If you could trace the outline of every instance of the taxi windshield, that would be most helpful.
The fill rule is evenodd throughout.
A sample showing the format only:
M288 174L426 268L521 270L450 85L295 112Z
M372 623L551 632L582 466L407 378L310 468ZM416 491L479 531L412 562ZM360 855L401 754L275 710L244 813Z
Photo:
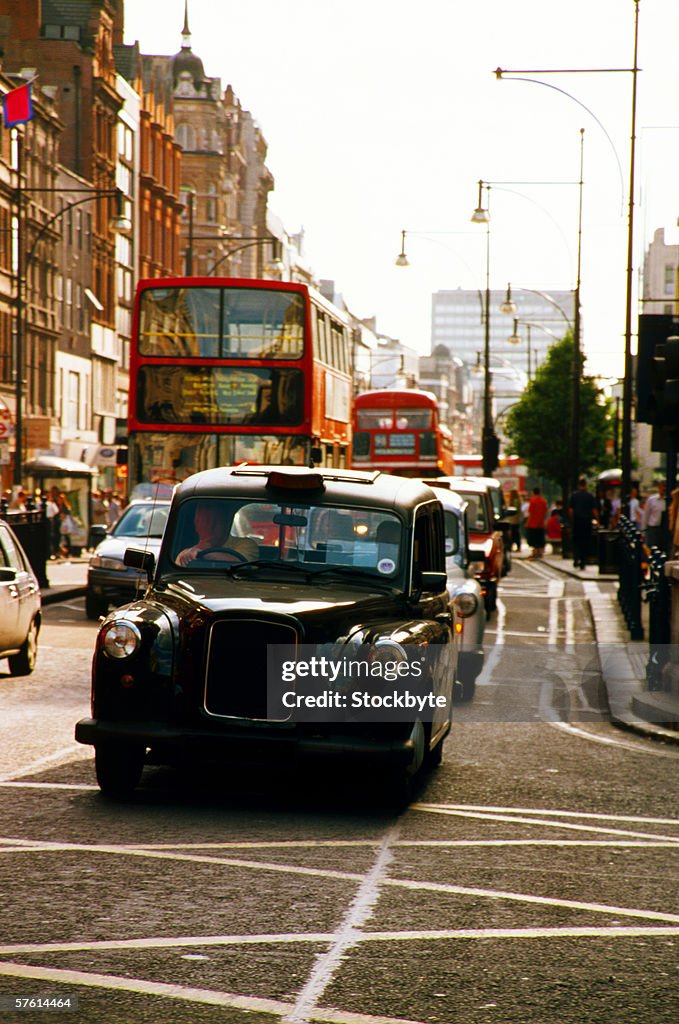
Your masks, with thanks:
M195 571L220 573L227 565L256 564L259 568L278 567L299 568L310 573L329 573L333 568L342 573L352 571L388 581L398 575L403 562L401 522L396 515L382 510L282 500L273 502L213 497L186 500L180 507L169 546L169 557L174 564Z

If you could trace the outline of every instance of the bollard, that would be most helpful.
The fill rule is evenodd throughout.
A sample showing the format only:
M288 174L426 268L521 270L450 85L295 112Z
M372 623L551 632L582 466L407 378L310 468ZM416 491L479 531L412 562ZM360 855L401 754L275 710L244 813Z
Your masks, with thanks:
M641 618L642 591L644 586L643 563L644 548L641 532L627 517L621 517L620 526L620 548L618 600L632 641L643 639L644 633Z

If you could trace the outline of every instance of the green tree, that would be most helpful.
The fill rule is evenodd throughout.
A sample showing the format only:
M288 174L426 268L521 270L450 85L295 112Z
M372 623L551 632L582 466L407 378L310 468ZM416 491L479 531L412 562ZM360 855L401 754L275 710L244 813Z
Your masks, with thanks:
M512 407L507 416L505 430L511 451L521 457L534 475L547 478L557 483L565 495L571 475L571 418L574 342L570 333L548 349L547 358L537 370L518 403ZM609 405L592 377L582 373L580 387L580 426L578 475L601 469L609 463L606 453L606 442L612 436L613 424Z

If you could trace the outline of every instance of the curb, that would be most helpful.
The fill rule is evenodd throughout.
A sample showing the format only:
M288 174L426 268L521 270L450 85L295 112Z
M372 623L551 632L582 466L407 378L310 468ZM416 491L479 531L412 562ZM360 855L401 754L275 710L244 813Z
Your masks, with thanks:
M640 688L638 693L625 693L628 688L623 680L617 681L620 692L616 695L616 681L605 675L598 652L597 654L601 676L605 690L610 720L615 726L643 737L656 741L679 745L679 729L670 727L659 720L659 708L649 708L648 692ZM600 639L601 622L598 623L591 598L587 601L598 649L599 645L608 643ZM588 576L580 575L578 571L552 564L552 568L565 575L585 582L594 578ZM595 581L606 580L617 582L618 577L601 575ZM622 637L619 642L625 645L632 642ZM629 706L622 706L627 696L629 700ZM648 718L642 712L643 708L648 708ZM614 640L608 642L618 642Z
M86 586L83 585L75 587L62 587L41 589L41 595L42 605L48 605L78 597L84 596L86 592Z

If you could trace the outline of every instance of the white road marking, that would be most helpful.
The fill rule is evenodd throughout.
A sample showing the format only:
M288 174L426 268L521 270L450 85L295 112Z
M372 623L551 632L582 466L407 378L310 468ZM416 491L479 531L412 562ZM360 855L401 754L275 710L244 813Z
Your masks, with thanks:
M37 843L29 847L24 840L7 840L3 841L14 846L17 853L52 852L58 851L67 852L77 851L122 856L132 856L239 867L254 871L264 871L292 875L299 875L330 880L353 881L363 885L367 878L359 873L341 872L324 869L237 859L164 853L157 851L148 851L126 847L94 846L83 844ZM631 908L537 896L503 890L487 889L385 877L380 880L381 886L424 892L432 892L449 895L465 895L493 899L499 899L602 913L679 923L679 914L668 914ZM509 818L498 815L468 815L486 820L507 820L521 823L550 825L554 827L587 829L589 827L528 819ZM591 831L612 832L617 835L638 834L600 828ZM644 838L667 839L672 837L644 835ZM457 813L440 809L439 813ZM679 837L674 845L679 848Z
M655 840L671 840L675 837L658 834L651 834L622 829L607 828L603 826L577 824L570 821L552 821L539 818L511 815L499 812L484 812L435 807L415 804L411 809L451 816L494 821L534 825L542 827L610 834L640 839ZM679 835L674 841L679 846Z
M673 759L679 759L679 751L668 750L658 744L652 746L627 740L600 736L587 730L574 726L569 723L557 722L548 722L549 725L577 737L591 741L630 750L638 753Z
M32 782L6 781L2 780L0 783L0 788L13 788L47 790L76 790L98 792L100 788L96 785L84 784L55 783L53 782Z
M14 771L0 775L0 782L7 782L24 777L49 766L56 766L61 763L66 763L73 760L81 760L92 756L91 750L79 744L74 744L36 760Z
M169 998L208 1005L225 1006L249 1012L266 1013L283 1018L292 1008L292 1004L266 998L242 996L236 994L115 976L31 966L17 963L0 963L0 975L30 979L40 981L101 988ZM331 1024L419 1024L419 1022L397 1018L370 1015L318 1008L309 1015L309 1021Z
M392 857L390 846L397 833L395 828L389 830L382 842L375 862L363 881L348 911L335 934L330 949L319 955L309 977L297 997L294 1007L285 1020L293 1024L303 1024L313 1017L324 992L331 983L344 958L357 941L363 925L371 916L379 895L380 885L384 882L385 870Z
M512 807L492 805L457 804L425 803L419 802L410 806L417 809L438 808L467 811L498 812L509 814L538 814L544 816L557 816L567 818L581 818L593 820L629 822L637 822L649 824L667 824L679 826L679 818L661 818L644 816L614 815L591 812L573 811L562 809L548 809L540 807Z
M575 623L574 602L572 598L567 598L565 604L565 641L567 649L570 648L572 652L575 641Z
M156 937L125 940L101 940L86 942L27 943L0 946L0 954L5 955L55 953L151 950L234 946L332 943L336 936L332 933L285 933L283 934ZM556 938L585 936L594 937L651 937L679 935L679 926L614 925L610 926L554 926L515 928L481 928L380 931L362 931L353 937L355 943L464 939L511 938Z
M502 653L501 649L504 644L504 627L506 616L506 606L502 600L498 597L496 614L497 618L495 631L496 635L495 641L488 654L484 659L484 666L476 681L476 686L492 685L492 676L493 670Z
M552 907L565 908L618 916L671 922L679 924L679 914L673 914L581 901L562 899L555 897L544 897L504 890L484 889L476 887L459 886L443 883L430 883L395 878L385 880L384 885L393 887L421 892L426 891L444 895L460 895L488 899L499 899L516 902Z

